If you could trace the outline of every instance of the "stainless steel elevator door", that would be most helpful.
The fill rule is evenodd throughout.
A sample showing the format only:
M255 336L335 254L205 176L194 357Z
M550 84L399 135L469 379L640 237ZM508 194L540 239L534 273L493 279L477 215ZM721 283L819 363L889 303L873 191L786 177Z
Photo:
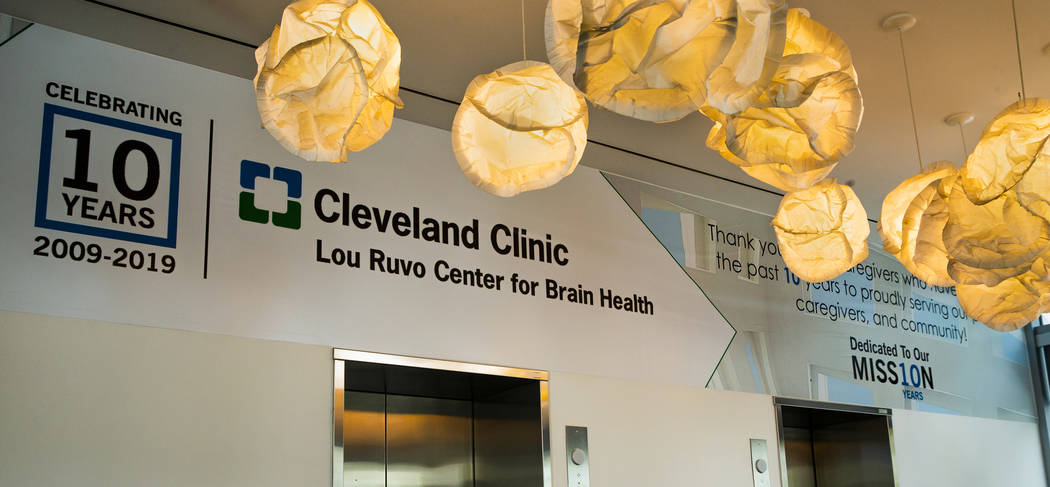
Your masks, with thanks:
M828 405L822 409L820 403L778 398L778 417L785 471L782 478L786 483L785 487L894 487L896 483L893 468L890 427L890 418L884 414L873 413L873 408L844 405Z
M336 464L333 475L335 485L342 487L550 487L549 452L544 446L546 382L519 377L469 373L456 370L418 368L395 364L350 361L337 365L336 409L341 409L334 423L336 438Z
M469 487L474 485L473 458L472 406L469 401L420 397L387 395L387 487Z

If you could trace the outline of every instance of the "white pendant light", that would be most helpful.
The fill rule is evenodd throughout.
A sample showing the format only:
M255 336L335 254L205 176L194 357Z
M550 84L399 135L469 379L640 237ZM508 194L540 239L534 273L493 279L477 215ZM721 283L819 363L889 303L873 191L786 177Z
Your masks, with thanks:
M263 126L288 150L306 160L336 162L346 161L350 153L366 148L380 139L390 129L394 109L403 106L399 96L400 43L375 8L365 0L302 0L289 5L284 11L281 23L256 51L258 69L254 82L259 112Z
M453 148L461 169L471 182L485 191L499 196L510 197L521 192L549 187L573 172L583 154L587 139L587 107L584 98L561 79L549 64L531 61L522 61L502 67L491 73L477 76L469 85L453 122L452 133Z
M562 79L551 65L527 60L526 42L525 3L521 1L522 37L522 61L510 64L490 73L477 76L468 86L452 125L452 143L456 158L465 176L478 187L496 196L511 197L525 191L547 188L573 172L582 157L587 141L588 112L585 98Z
M837 184L836 179L827 179L807 189L785 195L772 222L785 263L794 273L807 282L820 282L835 278L864 260L868 256L867 238L870 232L866 213L860 201L850 187Z

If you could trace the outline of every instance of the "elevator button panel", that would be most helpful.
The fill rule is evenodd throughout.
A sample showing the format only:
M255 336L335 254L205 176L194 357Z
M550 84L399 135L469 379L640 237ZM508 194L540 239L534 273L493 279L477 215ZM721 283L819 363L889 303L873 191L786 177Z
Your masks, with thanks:
M767 442L763 439L750 439L751 461L751 469L754 483L754 487L770 487L771 483L768 468Z
M576 426L566 426L566 442L568 487L589 487L589 460L587 434L587 428Z

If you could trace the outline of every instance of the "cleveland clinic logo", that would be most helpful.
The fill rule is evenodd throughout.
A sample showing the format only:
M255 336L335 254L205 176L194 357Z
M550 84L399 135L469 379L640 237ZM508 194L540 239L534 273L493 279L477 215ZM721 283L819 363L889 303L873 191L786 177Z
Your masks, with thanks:
M277 166L272 168L267 164L246 160L241 160L240 183L242 190L239 199L239 216L241 220L265 224L272 222L275 226L298 230L301 226L301 204L299 200L302 195L302 176L300 171ZM283 195L278 197L277 205L269 206L270 210L260 208L258 203L264 198L257 198L257 194L265 193L269 197L281 192L278 186L284 186ZM283 211L276 211L275 206L280 206L280 199L285 202ZM268 197L267 201L274 201Z

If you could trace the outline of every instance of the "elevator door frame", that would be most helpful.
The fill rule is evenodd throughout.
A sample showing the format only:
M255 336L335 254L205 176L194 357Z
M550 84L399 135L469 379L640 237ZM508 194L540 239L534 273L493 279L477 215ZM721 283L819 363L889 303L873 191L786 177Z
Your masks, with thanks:
M774 408L776 413L781 480L781 486L789 487L788 480L788 470L786 454L784 423L782 408L786 406L831 411L836 411L886 417L886 421L891 460L893 467L893 481L895 487L900 486L897 474L892 415L892 409L872 407L849 404L825 402L791 398L774 397Z
M346 362L363 362L485 375L530 379L538 382L540 393L540 413L543 483L544 487L553 487L551 466L549 414L549 373L546 371L442 360L342 349L333 349L334 364L333 413L333 458L332 487L341 487L344 472L343 443L344 426L342 413L345 399L345 380Z

